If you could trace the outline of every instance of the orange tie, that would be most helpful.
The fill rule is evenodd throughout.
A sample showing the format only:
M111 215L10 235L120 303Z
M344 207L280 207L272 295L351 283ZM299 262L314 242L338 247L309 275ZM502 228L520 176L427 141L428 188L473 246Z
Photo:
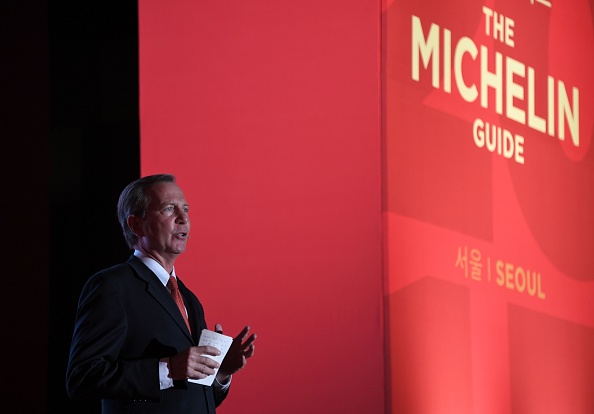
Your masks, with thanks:
M178 287L177 279L171 274L168 282L167 287L169 288L170 292L180 311L188 329L191 333L191 330L183 300Z

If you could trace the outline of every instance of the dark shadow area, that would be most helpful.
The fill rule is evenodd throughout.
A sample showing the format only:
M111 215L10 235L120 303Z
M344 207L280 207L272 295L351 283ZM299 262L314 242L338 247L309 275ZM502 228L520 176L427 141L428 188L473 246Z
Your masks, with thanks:
M139 152L137 2L128 0L101 2L60 1L49 3L49 22L51 121L51 218L50 225L49 352L49 406L61 412L100 412L98 403L74 403L68 399L64 388L65 369L78 296L84 283L90 275L102 268L125 260L129 254L117 222L116 205L119 193L128 182L139 176Z
M90 275L101 268L125 260L129 254L121 235L115 212L118 195L126 183L140 175L139 151L137 2L128 0L101 2L88 2L35 0L30 2L10 1L2 5L3 60L0 64L3 77L2 112L2 171L3 185L1 231L8 267L2 297L4 321L2 339L8 365L4 375L6 388L18 402L19 411L30 413L99 413L99 404L69 401L65 388L65 371L78 296L83 285Z

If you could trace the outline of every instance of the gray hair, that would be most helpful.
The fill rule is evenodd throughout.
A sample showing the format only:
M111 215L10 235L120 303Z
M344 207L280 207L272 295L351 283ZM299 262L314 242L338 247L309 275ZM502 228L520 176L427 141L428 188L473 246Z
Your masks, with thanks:
M128 226L127 220L129 216L133 215L145 218L151 199L148 194L148 190L158 183L165 182L171 182L175 183L175 176L168 174L159 174L142 177L136 180L127 185L120 195L117 206L117 214L123 233L126 243L132 250L136 244L138 239Z

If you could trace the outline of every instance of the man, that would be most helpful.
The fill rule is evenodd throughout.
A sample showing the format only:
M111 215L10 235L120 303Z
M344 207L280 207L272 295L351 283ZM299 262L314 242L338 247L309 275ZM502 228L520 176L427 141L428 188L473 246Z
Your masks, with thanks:
M141 178L131 183L123 190L118 203L118 217L127 243L134 253L127 262L98 272L90 278L83 289L79 301L66 376L67 391L71 398L101 398L103 413L179 413L214 414L216 408L227 396L232 375L244 367L248 358L254 354L255 334L249 335L248 325L237 335L220 366L211 356L220 355L220 350L210 346L197 346L201 331L207 327L202 306L196 297L176 276L174 265L176 258L185 251L190 232L188 205L182 192L172 175L161 174ZM183 300L179 307L167 286L170 279L178 284ZM203 385L187 379L199 380L215 374L218 367L212 386ZM222 334L222 327L217 323L214 329Z

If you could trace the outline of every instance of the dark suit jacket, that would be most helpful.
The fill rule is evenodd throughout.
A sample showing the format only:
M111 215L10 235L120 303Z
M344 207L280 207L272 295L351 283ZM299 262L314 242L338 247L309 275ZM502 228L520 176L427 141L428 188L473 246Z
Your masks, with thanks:
M92 276L83 288L79 301L66 376L67 391L71 398L101 398L103 413L178 413L213 414L227 393L215 392L214 388L186 381L176 381L174 387L160 391L159 383L158 362L162 358L171 356L197 344L200 332L207 327L202 306L194 294L179 279L179 288L185 300L193 335L189 333L182 317L171 295L152 271L145 266L137 257L133 256L126 262L101 271Z

